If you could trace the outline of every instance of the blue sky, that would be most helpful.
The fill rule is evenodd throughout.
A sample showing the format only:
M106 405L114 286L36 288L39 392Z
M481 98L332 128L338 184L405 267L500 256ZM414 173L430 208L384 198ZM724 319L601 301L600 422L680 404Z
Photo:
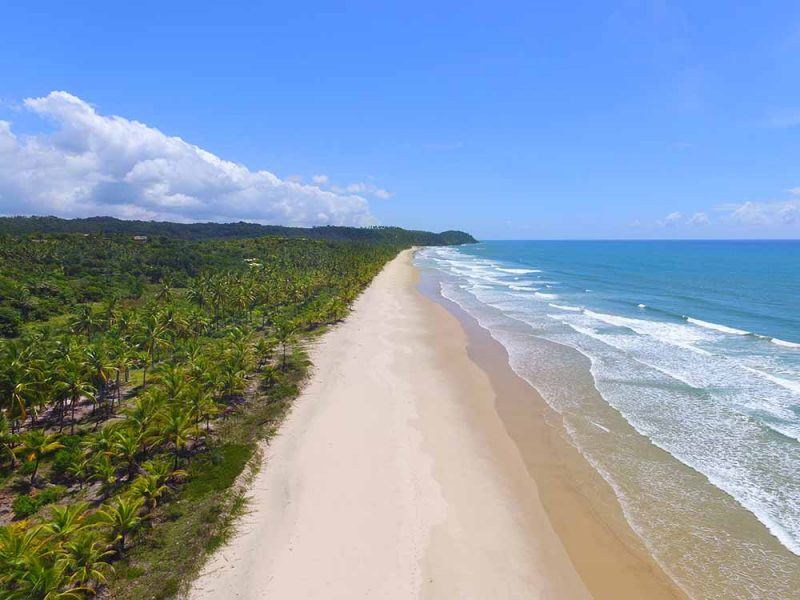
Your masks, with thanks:
M147 218L283 221L298 224L324 222L393 224L430 229L462 228L488 238L800 237L800 3L750 2L392 3L139 2L134 5L105 2L10 2L4 3L0 39L0 213L110 214ZM227 161L222 166L197 148Z

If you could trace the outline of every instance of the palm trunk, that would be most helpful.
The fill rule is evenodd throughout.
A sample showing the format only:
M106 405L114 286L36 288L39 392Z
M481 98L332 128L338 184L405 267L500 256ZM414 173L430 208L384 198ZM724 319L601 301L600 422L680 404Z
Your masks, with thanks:
M75 406L78 399L79 398L73 397L71 403L71 407L70 416L71 422L70 435L74 435L75 417Z

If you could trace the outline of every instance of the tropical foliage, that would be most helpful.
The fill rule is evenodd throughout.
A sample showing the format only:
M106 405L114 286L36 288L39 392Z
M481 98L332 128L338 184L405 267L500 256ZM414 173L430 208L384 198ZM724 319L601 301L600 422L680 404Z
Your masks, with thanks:
M154 515L183 489L192 490L192 464L215 451L225 420L236 413L256 388L266 401L290 375L290 350L309 332L345 317L350 303L403 244L338 242L278 238L190 241L165 238L136 240L121 235L41 234L34 237L0 237L0 333L8 338L0 341L0 482L10 505L4 513L17 516L0 527L0 598L86 598L114 576L116 564L129 553L143 530L154 527Z

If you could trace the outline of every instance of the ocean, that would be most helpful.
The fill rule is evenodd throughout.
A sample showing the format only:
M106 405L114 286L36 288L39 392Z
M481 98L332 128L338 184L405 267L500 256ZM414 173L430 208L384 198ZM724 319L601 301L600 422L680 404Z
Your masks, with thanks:
M468 246L426 249L417 254L416 265L436 278L442 296L459 305L507 349L512 369L532 385L562 418L571 441L611 485L630 523L664 569L689 595L698 598L798 598L800 591L800 241L490 241Z

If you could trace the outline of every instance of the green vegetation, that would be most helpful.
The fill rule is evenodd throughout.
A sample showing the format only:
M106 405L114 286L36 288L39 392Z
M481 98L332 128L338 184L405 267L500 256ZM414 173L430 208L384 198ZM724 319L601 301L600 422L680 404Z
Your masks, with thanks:
M103 589L106 598L169 598L201 563L203 556L223 542L244 502L239 483L261 440L274 431L295 395L308 367L301 340L345 316L351 303L396 251L420 240L401 230L367 230L376 240L348 242L301 238L179 239L158 236L139 241L122 234L44 233L0 236L0 336L0 398L0 598L85 598Z
M328 226L309 228L274 226L268 226L245 222L231 223L197 223L183 224L164 222L122 220L110 217L96 217L80 219L63 219L55 217L0 217L0 235L56 234L65 233L140 236L164 236L172 239L195 240L233 238L254 238L268 236L291 238L302 238L332 241L356 241L407 246L416 245L451 245L477 242L471 235L458 231L448 231L440 233L402 229L397 227L374 227L362 228L338 226Z

